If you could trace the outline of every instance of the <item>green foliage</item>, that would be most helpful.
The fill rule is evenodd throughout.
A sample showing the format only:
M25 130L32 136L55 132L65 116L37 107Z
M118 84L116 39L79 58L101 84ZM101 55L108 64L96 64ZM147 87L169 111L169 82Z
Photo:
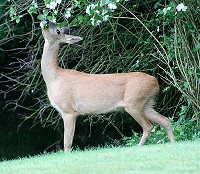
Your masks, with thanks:
M175 138L176 141L181 142L179 141L192 140L192 141L199 140L200 138L200 129L198 125L197 126L197 122L196 118L188 119L186 115L190 113L187 111L188 107L184 106L183 106L179 114L179 118L177 121L173 121L173 119L171 119L172 126ZM159 125L154 125L154 127L151 132L150 136L146 144L163 144L169 142L169 139L165 129ZM128 146L138 145L140 140L142 136L141 134L133 132L133 135L130 137L123 137L122 140L117 144L121 144L121 143Z
M19 23L21 19L23 16L24 15L19 15L17 12L17 7L15 6L11 6L10 9L10 16L11 20L13 20L17 22L15 23Z
M11 6L10 7L10 14L11 20L15 20L17 24L18 23L20 22L20 18L22 18L24 13L28 12L30 15L37 14L37 19L39 19L42 23L41 22L41 27L45 27L45 22L44 24L45 19L48 19L56 23L59 18L59 22L62 18L62 22L60 22L60 25L63 25L63 20L68 20L72 19L73 20L72 24L74 25L87 24L91 24L94 26L100 25L103 21L107 21L110 17L112 17L113 12L117 9L117 7L122 0L104 0L91 2L84 0L73 0L66 2L65 0L64 3L65 4L63 7L63 0L45 0L41 3L40 3L35 0L33 0L28 6L22 9L20 6L16 5L15 1L13 1Z

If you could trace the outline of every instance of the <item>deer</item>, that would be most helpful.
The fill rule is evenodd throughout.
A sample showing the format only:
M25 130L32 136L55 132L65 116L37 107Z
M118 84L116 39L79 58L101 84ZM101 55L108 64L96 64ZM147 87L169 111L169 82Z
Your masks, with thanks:
M156 96L159 91L159 86L156 78L148 74L141 72L115 73L111 74L90 74L71 69L63 69L58 64L58 56L61 43L73 44L82 40L82 37L74 36L68 34L69 27L59 27L54 23L46 19L47 28L42 28L42 32L44 39L44 44L41 62L41 72L47 88L47 94L51 104L61 115L64 125L64 151L67 152L71 150L75 129L76 120L79 115L101 114L111 112L116 109L121 108L127 112L141 126L143 132L142 137L138 145L143 146L147 140L153 127L152 122L159 124L165 128L171 143L175 142L174 136L170 122L168 118L160 114L154 110L154 101Z

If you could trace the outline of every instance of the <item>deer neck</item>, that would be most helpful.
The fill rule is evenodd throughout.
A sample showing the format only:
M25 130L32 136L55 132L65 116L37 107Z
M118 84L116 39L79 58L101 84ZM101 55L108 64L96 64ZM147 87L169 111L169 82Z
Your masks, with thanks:
M47 84L55 79L58 74L58 72L57 74L59 68L58 63L58 57L60 45L57 43L52 44L46 41L45 41L41 63L41 67L42 73L44 79Z

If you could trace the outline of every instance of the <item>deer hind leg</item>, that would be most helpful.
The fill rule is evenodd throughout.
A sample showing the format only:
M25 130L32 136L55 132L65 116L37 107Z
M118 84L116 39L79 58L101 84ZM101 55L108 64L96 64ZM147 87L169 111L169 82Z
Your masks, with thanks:
M143 130L143 134L141 139L138 145L139 146L140 146L144 145L149 136L151 131L153 127L153 126L150 122L145 116L144 112L142 111L131 108L125 108L125 111L131 115L139 124L142 128Z
M157 112L152 108L150 107L146 107L145 111L145 115L147 118L148 119L153 122L161 125L165 128L168 134L169 138L171 142L172 143L176 142L175 141L173 132L171 126L171 124L168 118L166 117L165 117Z
M75 129L76 115L77 114L71 114L63 113L62 116L64 124L64 151L67 152L69 151L72 145Z

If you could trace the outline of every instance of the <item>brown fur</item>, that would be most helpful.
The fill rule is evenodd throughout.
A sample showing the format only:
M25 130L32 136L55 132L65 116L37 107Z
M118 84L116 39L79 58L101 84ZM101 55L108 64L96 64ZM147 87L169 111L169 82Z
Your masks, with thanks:
M52 105L61 113L64 123L64 150L68 151L71 147L73 139L75 127L75 122L78 115L94 113L106 113L118 108L124 108L141 126L143 130L143 135L139 145L144 145L153 127L150 121L160 124L165 127L171 141L174 142L174 136L171 128L169 119L156 112L152 107L154 99L159 90L159 86L156 78L147 74L139 72L108 74L90 74L84 73L74 70L63 69L58 66L57 60L59 51L60 43L63 42L72 44L83 39L76 36L67 35L62 32L62 30L54 26L45 31L43 28L43 34L45 41L41 64L42 72L47 88L48 97ZM55 29L59 29L61 33L57 34Z

